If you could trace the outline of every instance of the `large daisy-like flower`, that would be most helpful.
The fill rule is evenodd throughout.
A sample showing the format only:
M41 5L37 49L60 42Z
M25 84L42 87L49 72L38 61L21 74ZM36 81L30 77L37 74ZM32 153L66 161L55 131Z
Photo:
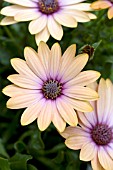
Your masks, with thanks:
M80 127L68 127L62 134L66 139L66 145L70 148L76 150L81 149L80 154L80 159L84 161L91 161L91 163L93 170L112 170L113 168L113 85L109 79L105 80L101 79L99 84L98 87L98 92L100 97L98 101L96 102L92 102L94 109L94 111L90 113L78 113Z
M92 107L88 101L96 100L98 98L98 94L93 90L85 86L90 83L95 81L100 75L100 73L93 71L86 71L80 72L86 64L88 60L88 54L81 54L74 58L75 54L76 46L72 45L68 48L62 56L60 47L58 43L54 44L50 50L44 42L40 42L37 54L32 48L28 47L25 48L24 53L26 61L18 58L11 60L11 63L14 68L19 74L10 75L8 78L14 85L10 85L3 89L3 93L11 97L7 103L7 107L12 109L27 108L22 115L21 120L21 124L26 125L32 122L37 118L38 125L40 130L45 130L49 125L52 121L53 123L59 131L63 131L67 123L72 126L76 126L78 122L75 110L74 109L86 112L88 111L92 111Z
M107 14L109 19L112 19L113 17L113 0L98 0L94 2L91 4L91 7L96 10L105 9L109 8L108 9L108 13Z
M38 45L41 40L46 42L49 38L50 35L54 38L60 41L63 35L63 30L61 25L74 28L77 27L77 22L87 22L91 20L89 19L94 19L97 17L93 14L86 11L88 11L92 10L89 3L80 3L86 0L4 0L6 1L16 5L5 7L1 10L1 14L2 14L8 17L6 17L1 21L1 25L6 25L13 24L20 21L28 21L32 20L29 25L29 30L31 34L35 34L35 38Z

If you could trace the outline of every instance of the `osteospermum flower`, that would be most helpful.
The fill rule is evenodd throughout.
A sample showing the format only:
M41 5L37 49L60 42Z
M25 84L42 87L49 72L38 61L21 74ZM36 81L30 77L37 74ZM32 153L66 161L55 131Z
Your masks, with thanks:
M98 0L94 2L91 4L91 7L96 10L105 9L109 8L108 9L108 13L107 14L109 19L112 19L113 17L113 0Z
M94 109L94 111L90 113L78 113L79 119L79 123L81 127L77 127L73 128L74 127L68 127L62 134L66 139L65 144L70 148L76 150L81 149L80 154L80 159L84 161L91 161L91 163L93 170L111 170L113 166L113 85L109 79L105 80L101 79L99 84L98 87L98 92L100 97L98 101L96 102L92 102Z
M77 118L76 113L74 109L87 112L88 111L92 111L92 107L88 101L96 100L98 98L98 94L93 90L85 86L90 83L95 81L100 75L100 73L93 71L86 71L80 72L86 64L88 60L88 54L81 54L74 58L75 54L76 46L72 45L68 48L62 56L60 47L58 43L54 44L50 50L44 42L40 42L37 54L32 48L28 47L25 48L24 53L26 61L18 58L11 60L11 63L14 68L19 74L10 75L8 78L14 84L10 85L3 89L3 93L11 97L7 103L7 107L12 109L27 108L22 115L21 120L21 124L24 125L30 124L32 122L37 118L38 125L40 130L45 130L49 125L52 121L53 123L59 131L63 131L67 123L72 126L76 126L78 122Z
M63 35L63 30L61 25L74 28L77 27L77 22L87 22L91 20L89 19L94 19L97 17L93 14L86 11L88 11L92 10L89 3L80 3L86 0L37 0L4 0L6 1L16 5L5 7L1 10L1 14L5 15L6 17L1 21L1 25L6 25L13 24L20 21L28 21L32 20L29 25L29 30L31 34L35 34L35 38L38 45L41 40L46 42L49 39L50 35L54 38L60 41Z

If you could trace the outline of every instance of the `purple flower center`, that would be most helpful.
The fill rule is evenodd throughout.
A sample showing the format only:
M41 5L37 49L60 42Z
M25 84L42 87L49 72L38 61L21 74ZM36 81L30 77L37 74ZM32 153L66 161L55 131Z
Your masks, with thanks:
M51 14L58 11L60 7L59 6L58 0L39 0L38 3L38 5L39 11L43 13L49 15L47 14Z
M51 100L55 99L61 95L62 89L62 84L60 83L56 80L49 80L45 82L42 88L42 90L43 94L46 99L53 99Z
M108 127L108 125L103 124L99 124L97 125L92 129L91 133L93 141L98 145L106 145L111 141L112 137L112 129Z

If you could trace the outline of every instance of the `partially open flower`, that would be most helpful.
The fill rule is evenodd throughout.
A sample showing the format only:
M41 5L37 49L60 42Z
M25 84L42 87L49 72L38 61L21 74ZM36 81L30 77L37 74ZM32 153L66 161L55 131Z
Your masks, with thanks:
M62 56L60 47L58 43L54 44L50 50L44 42L40 42L37 54L32 48L28 47L25 48L24 53L26 61L18 58L11 60L11 63L14 68L19 74L10 75L8 78L14 84L8 86L3 89L3 93L11 97L7 103L7 107L12 109L27 108L22 115L21 120L21 125L27 125L31 123L36 119L38 123L39 129L43 131L47 128L52 121L56 128L61 132L65 129L66 122L72 126L76 126L78 122L77 116L75 110L86 112L94 110L88 101L98 100L98 94L93 90L87 87L86 86L90 83L95 81L99 78L100 74L99 72L90 70L81 72L88 60L88 54L81 54L75 57L76 45L72 45L66 50Z
M15 5L13 5L6 7L5 7L1 10L1 14L5 15L6 17L1 21L1 25L8 25L16 23L22 21L31 21L29 25L29 30L31 34L35 34L35 38L38 45L41 40L46 42L49 39L50 35L54 38L60 41L63 35L63 30L61 25L68 27L73 28L77 27L77 22L87 22L91 20L89 19L95 19L96 17L94 14L87 12L92 10L89 3L80 3L86 0L4 0L11 3Z
M93 170L111 170L113 166L113 86L112 82L108 79L107 80L101 79L97 89L97 85L93 87L95 87L96 88L98 92L100 97L98 101L94 102L92 102L93 108L94 106L94 111L90 113L83 113L79 112L78 114L79 118L79 123L80 127L69 127L62 133L61 133L66 139L65 144L70 148L76 150L81 149L80 154L80 159L84 161L91 161L91 163Z
M108 9L108 13L107 14L109 19L112 19L113 17L113 0L98 0L94 2L91 4L91 7L96 10L105 9L109 8Z

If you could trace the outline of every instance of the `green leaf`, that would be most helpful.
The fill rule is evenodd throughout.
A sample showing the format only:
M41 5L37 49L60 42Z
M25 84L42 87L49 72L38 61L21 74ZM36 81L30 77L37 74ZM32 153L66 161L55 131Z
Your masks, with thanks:
M3 159L5 158L0 157L0 170L11 170L9 164L8 159Z
M30 164L28 164L28 169L26 170L38 170L36 167Z
M21 152L25 150L26 146L24 143L25 142L20 141L17 141L14 145L14 147L17 152Z
M1 155L7 158L9 157L6 151L1 139L0 140L0 155Z
M27 161L33 158L31 157L33 156L18 153L16 153L10 160L10 164L11 170L27 170Z

